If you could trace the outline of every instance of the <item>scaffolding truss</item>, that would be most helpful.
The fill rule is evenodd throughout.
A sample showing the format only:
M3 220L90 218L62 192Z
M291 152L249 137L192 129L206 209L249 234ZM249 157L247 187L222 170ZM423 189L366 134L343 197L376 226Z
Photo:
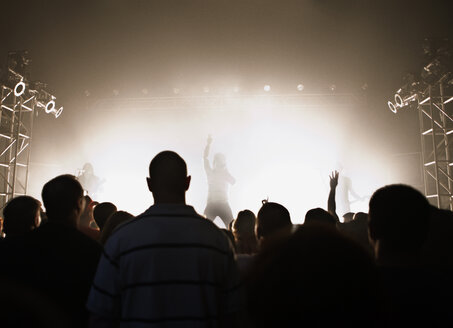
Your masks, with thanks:
M434 84L430 85L422 92L418 96L418 108L420 128L422 164L424 182L425 194L432 204L440 208L453 210L453 134L453 97L452 74L448 73L443 76L439 81Z
M3 208L8 200L18 195L23 195L27 194L28 177L31 149L32 133L35 107L37 102L37 91L32 90L26 91L24 82L22 89L16 88L11 88L5 85L1 85L0 114L0 208Z

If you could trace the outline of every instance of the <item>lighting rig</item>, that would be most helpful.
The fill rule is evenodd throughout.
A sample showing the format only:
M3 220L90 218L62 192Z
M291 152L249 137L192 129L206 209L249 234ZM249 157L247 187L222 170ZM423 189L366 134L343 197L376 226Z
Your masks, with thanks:
M37 81L30 81L30 59L27 51L8 52L7 67L0 79L0 88L1 92L0 107L0 208L4 207L7 202L13 197L26 194L27 190L34 116L37 116L40 108L46 113L58 118L63 113L63 106L57 109L55 96L46 91L47 84Z
M403 79L403 86L394 94L394 102L388 101L388 108L396 114L400 109L416 109L419 115L420 139L424 188L425 195L432 204L441 208L453 210L453 73L453 48L449 40L438 40L426 39L423 45L425 57L425 62L419 75L409 74Z

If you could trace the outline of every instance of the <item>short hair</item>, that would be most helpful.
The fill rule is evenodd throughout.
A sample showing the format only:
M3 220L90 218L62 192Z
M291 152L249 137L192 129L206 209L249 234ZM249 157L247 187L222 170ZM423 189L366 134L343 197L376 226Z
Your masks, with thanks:
M369 222L370 236L376 240L385 240L394 247L401 249L406 249L416 247L421 247L427 236L430 214L430 206L428 201L420 192L409 186L400 184L389 185L379 189L375 192L370 200L369 207Z
M36 199L32 197L28 196L19 196L12 199L8 202L3 210L4 224L3 222L5 235L21 235L25 234L36 227L36 215L40 207L40 202Z
M317 208L307 211L305 218L305 223L319 223L326 224L335 225L337 222L333 216L328 212L325 210L321 208Z
M74 175L65 174L67 175L61 175L47 182L44 186L42 192L42 197L48 219L51 221L55 220L62 221L66 220L78 206L78 202L83 195L83 188Z
M176 152L170 151L162 151L153 158L149 166L149 175L153 185L160 191L163 190L173 192L184 191L185 183L187 176L187 166L183 158L179 156Z
M263 237L267 237L284 228L292 226L292 224L289 211L285 207L280 204L272 202L263 202L262 206L258 213L256 222L257 228L257 238Z
M123 211L118 211L109 216L107 221L105 224L104 228L101 233L100 239L100 243L104 246L108 239L111 235L112 235L116 228L125 223L130 221L135 218L134 217L133 215L127 212Z
M93 216L96 223L100 229L101 230L103 229L107 220L111 215L117 211L117 208L113 203L109 202L103 202L97 205L96 205L93 211Z

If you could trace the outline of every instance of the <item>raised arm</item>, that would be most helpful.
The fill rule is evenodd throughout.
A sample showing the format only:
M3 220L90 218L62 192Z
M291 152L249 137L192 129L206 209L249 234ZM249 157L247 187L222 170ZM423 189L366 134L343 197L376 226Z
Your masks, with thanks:
M330 190L328 200L328 212L332 215L333 215L335 219L339 222L339 220L338 216L336 212L336 203L335 199L336 193L336 188L338 184L339 171L335 171L329 176L330 180Z
M212 171L208 158L210 150L210 146L212 142L212 138L210 134L209 136L208 134L207 143L204 150L203 156L204 164L204 168L206 172L207 173Z

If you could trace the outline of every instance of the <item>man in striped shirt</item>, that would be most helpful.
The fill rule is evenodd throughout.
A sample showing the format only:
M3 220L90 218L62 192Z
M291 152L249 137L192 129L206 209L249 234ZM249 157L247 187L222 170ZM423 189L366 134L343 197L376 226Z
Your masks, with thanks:
M235 327L242 306L238 272L232 247L227 237L213 223L197 214L191 206L186 205L185 194L189 187L191 177L187 175L186 162L177 154L169 150L160 153L150 162L148 186L154 198L154 205L130 222L122 226L110 237L100 261L87 304L88 309L92 313L91 322L92 327L206 327Z

